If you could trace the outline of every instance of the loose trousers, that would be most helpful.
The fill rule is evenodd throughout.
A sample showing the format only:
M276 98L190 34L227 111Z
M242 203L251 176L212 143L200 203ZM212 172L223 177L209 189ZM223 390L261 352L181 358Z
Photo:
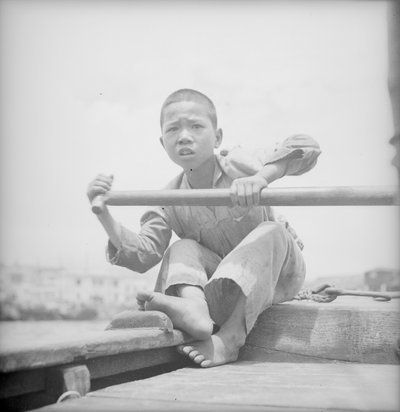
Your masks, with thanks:
M276 222L263 222L243 239L228 255L223 258L191 239L182 239L172 244L165 253L154 291L176 296L176 285L183 284L197 286L203 289L209 308L211 318L217 325L222 326L233 311L240 293L244 294L246 298L245 317L247 334L251 330L259 314L274 304L283 302L291 299L298 293L304 281L305 273L305 263L300 249L295 241L283 224Z

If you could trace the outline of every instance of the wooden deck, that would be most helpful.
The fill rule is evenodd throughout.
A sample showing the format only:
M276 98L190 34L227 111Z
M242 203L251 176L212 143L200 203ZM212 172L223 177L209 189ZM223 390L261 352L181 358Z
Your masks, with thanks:
M274 306L260 316L241 353L239 362L206 370L193 367L175 351L175 346L188 339L181 332L158 327L112 330L100 330L50 343L45 345L41 342L15 342L11 340L0 348L0 402L13 410L27 410L54 402L66 390L76 390L84 397L45 407L42 411L115 410L292 410L300 411L307 410L399 410L397 389L399 384L398 347L400 316L398 299L388 302L375 302L371 299L345 297L328 304L308 302L292 302Z
M400 406L397 393L399 386L399 368L393 365L377 365L346 363L281 363L241 361L236 363L208 369L192 368L185 368L151 378L117 385L90 393L84 398L65 402L37 410L43 412L112 411L284 411L398 411Z

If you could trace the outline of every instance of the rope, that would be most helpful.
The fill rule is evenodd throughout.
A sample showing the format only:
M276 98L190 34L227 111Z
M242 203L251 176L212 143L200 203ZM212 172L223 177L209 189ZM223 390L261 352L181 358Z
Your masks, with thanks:
M293 299L294 300L299 300L299 301L303 300L312 301L320 303L329 303L336 299L338 295L323 295L318 293L321 291L321 287L318 288L313 290L307 288L303 288ZM323 290L324 289L325 285L322 289ZM330 285L325 286L329 287Z
M355 296L372 297L374 300L386 302L391 300L393 298L400 298L400 294L395 292L389 293L384 293L372 291L366 291L350 290L338 289L331 285L327 284L324 284L314 289L309 289L305 288L300 291L292 300L307 300L322 303L328 303L333 301L339 296Z

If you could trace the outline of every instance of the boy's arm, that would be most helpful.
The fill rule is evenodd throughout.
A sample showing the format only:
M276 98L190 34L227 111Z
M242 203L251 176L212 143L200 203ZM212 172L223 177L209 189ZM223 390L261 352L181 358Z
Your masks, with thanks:
M110 236L107 249L107 257L110 263L119 266L125 267L136 272L143 273L157 264L162 258L169 244L172 234L172 230L167 221L168 219L162 208L156 208L148 211L141 217L141 228L139 233L135 233L116 222L114 228L118 235L120 246L116 248Z
M314 167L321 152L318 144L312 137L305 135L293 135L283 141L281 145L263 162L264 166L252 176L240 178L234 180L230 189L230 193L233 204L244 207L249 206L254 206L259 204L261 190L266 187L272 182L286 175L299 175L308 171Z
M286 166L284 175L300 175L312 169L316 165L318 157L321 153L320 147L317 141L308 135L293 135L284 140L275 150L273 154L267 158L264 164L272 164L278 161L282 160L286 162Z
M105 206L103 212L97 215L97 217L108 235L109 239L107 250L107 256L110 263L130 269L137 272L143 273L158 263L161 259L169 243L172 233L170 228L162 211L149 211L142 217L140 233L137 234L125 228L114 220L107 207ZM104 194L111 189L112 183L112 176L98 175L88 186L87 194L90 202L99 194Z
M109 212L109 211L106 205L101 213L96 215L106 232L111 242L116 249L120 249L122 245L121 239L121 235L120 226L114 219Z

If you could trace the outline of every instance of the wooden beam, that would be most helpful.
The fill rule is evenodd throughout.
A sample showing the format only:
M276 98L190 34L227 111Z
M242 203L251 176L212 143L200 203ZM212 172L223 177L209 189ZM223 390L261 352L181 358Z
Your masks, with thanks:
M4 373L22 370L27 370L84 361L89 359L129 352L136 352L151 349L174 346L178 345L185 342L185 337L182 332L175 330L172 332L165 332L155 328L139 328L135 329L120 329L95 332L88 334L83 338L75 338L58 342L53 342L46 344L39 342L29 342L29 345L18 346L7 348L2 348L0 355L0 372Z
M269 351L305 356L311 358L318 358L342 361L379 364L398 364L397 345L400 338L400 332L398 326L400 322L400 314L398 310L398 301L384 302L365 301L366 298L348 298L342 297L340 302L323 303L307 302L293 302L276 305L262 313L247 338L245 346L242 350L240 359L247 360L259 360L262 356L265 349L265 359L269 360Z
M394 205L399 204L397 191L395 187L379 186L354 186L349 187L320 187L298 188L269 188L262 190L260 204L274 206L335 206L376 205ZM112 206L131 206L146 205L151 206L156 205L160 206L183 205L212 206L228 206L232 205L228 189L195 189L191 190L160 190L114 191L109 192L104 196L95 198L92 204L93 213L100 213L105 204Z
M85 363L90 373L91 379L97 379L125 373L139 370L169 363L182 361L183 357L178 353L175 347L167 347L147 350L139 352L133 352L101 357L87 360Z

